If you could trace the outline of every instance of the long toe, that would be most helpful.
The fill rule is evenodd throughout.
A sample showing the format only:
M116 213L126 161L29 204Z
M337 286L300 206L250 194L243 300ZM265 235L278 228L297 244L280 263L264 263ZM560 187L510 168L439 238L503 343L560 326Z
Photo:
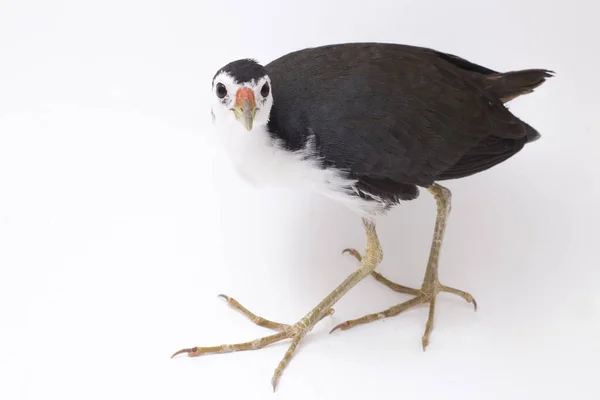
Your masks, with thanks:
M369 314L357 319L349 320L339 324L330 331L330 334L337 330L348 330L356 326L370 323L378 320L395 316L409 309L426 301L426 297L424 295L420 295L403 303L399 304L377 313Z
M382 311L376 313L368 314L360 318L346 321L335 326L329 333L339 330L343 331L351 329L359 325L367 324L378 320L395 316L411 308L420 304L429 303L429 309L427 322L425 327L425 331L422 337L422 346L424 351L430 343L430 337L433 331L435 315L435 307L437 295L441 292L445 292L457 295L474 305L475 311L477 308L477 304L473 296L466 292L456 289L444 286L438 283L431 285L427 285L425 289L415 290L418 294L411 299Z
M259 326L281 332L291 327L286 324L277 323L259 316L253 313L243 306L236 300L233 298L223 294L217 295L226 301L230 307L238 311L247 318L254 323Z
M470 293L460 290L442 285L440 285L440 291L453 294L463 298L463 299L469 303L472 303L474 307L474 310L477 311L477 303L475 299Z

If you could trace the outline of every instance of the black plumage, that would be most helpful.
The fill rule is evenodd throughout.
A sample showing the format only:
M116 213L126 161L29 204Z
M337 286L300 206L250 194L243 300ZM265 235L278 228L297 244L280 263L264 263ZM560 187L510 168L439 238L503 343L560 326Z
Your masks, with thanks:
M272 82L274 103L270 116L269 129L272 135L282 140L290 150L300 149L312 136L324 168L333 167L346 171L349 177L358 180L358 189L383 198L392 205L400 200L415 199L418 195L418 186L428 187L436 181L465 177L488 169L508 159L540 135L536 130L515 116L505 107L504 102L531 91L551 75L550 71L539 69L500 73L475 64L456 56L421 47L382 43L352 43L318 47L292 52L264 66ZM265 73L251 60L243 60L223 67L240 79L253 79Z
M213 77L213 81L220 73L225 72L229 73L237 83L248 82L254 79L257 79L267 75L267 71L265 67L261 65L254 59L243 59L235 61L229 63L218 70Z

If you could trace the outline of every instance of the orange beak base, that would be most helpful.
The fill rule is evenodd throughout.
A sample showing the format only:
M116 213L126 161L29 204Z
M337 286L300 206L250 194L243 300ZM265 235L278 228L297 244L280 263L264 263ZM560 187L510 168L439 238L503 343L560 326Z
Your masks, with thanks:
M249 131L252 129L253 123L254 118L256 113L256 103L254 93L252 89L248 88L239 88L236 94L236 100L234 106L233 111L237 120Z

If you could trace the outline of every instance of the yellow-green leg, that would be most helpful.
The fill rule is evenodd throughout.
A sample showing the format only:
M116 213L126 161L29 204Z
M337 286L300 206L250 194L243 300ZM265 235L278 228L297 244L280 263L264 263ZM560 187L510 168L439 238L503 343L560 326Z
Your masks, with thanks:
M293 325L282 324L265 319L254 314L245 308L234 299L227 296L221 295L233 308L239 311L257 325L269 328L279 332L272 335L241 343L218 345L220 346L186 348L175 352L172 357L181 354L186 354L191 357L214 353L225 353L249 350L256 350L285 339L292 339L290 346L275 370L272 379L272 384L274 391L284 369L292 358L298 345L307 333L324 317L333 313L332 306L355 285L371 273L380 262L383 255L376 232L375 224L369 220L363 219L363 223L367 237L367 245L364 256L360 259L360 267L346 278L342 283L299 321Z
M423 350L427 347L433 327L436 296L441 292L451 293L460 296L468 302L473 304L476 311L478 305L472 295L466 292L442 285L439 280L438 271L439 257L447 221L451 207L451 192L446 188L435 183L428 189L436 199L437 207L437 215L431 250L423 282L420 289L415 289L396 284L374 271L371 274L375 279L391 289L397 292L413 295L413 298L405 302L378 313L370 314L354 320L347 321L336 326L331 332L339 329L346 330L358 325L369 323L377 320L394 316L414 306L425 303L429 303L429 314L422 342ZM360 261L361 257L359 253L351 248L344 251L351 254Z

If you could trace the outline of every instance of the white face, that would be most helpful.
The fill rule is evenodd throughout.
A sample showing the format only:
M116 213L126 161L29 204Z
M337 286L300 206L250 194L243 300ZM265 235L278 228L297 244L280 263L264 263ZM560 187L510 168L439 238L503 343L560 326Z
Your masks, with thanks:
M273 100L270 78L267 76L249 82L237 83L233 77L226 72L223 72L215 77L212 88L212 101L211 108L213 115L213 121L217 126L241 129L245 131L250 131L264 127L268 122Z

